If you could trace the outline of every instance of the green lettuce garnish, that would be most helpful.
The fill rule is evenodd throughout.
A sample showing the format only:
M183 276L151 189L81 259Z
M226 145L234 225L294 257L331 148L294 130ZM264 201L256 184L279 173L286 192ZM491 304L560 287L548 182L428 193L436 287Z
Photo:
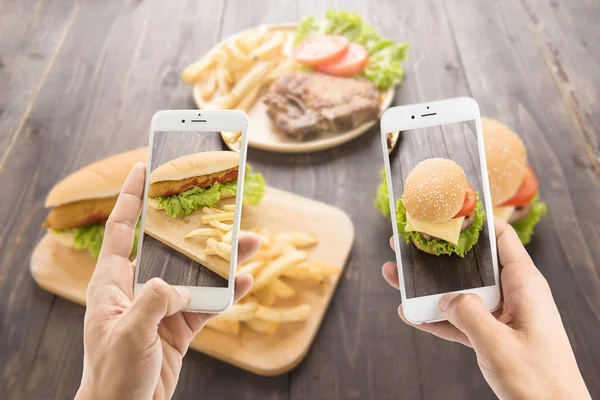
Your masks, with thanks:
M73 237L73 247L78 250L86 250L94 258L98 258L104 237L105 229L105 222L100 223L95 223L70 229L60 230L52 230L53 233L60 235L69 235ZM134 242L131 254L134 256L137 252L138 241L140 229L140 221L138 220L135 230Z
M237 189L237 180L231 182L223 183L216 182L207 188L194 187L181 193L169 196L157 197L159 208L164 210L170 217L175 218L189 215L196 210L206 207L215 207L222 195L236 195ZM252 205L258 205L264 195L266 188L266 184L263 176L259 173L252 173L250 165L246 165L247 171L245 176L244 201Z
M535 227L542 217L547 214L547 204L539 201L539 193L531 200L531 207L529 213L523 218L514 222L511 224L515 230L519 238L524 245L528 244L531 240Z
M384 216L390 216L390 211L389 198L385 167L383 167L380 173L382 180L377 189L375 201L375 208L379 210Z
M353 42L363 45L369 53L369 61L366 68L359 76L363 76L374 83L379 90L386 90L400 83L403 78L404 70L400 64L402 60L406 59L408 47L406 43L399 45L394 44L393 40L379 37L371 26L363 22L362 18L357 13L329 10L326 14L326 20L319 20L311 16L304 18L300 23L294 38L294 45L305 39L318 34L332 34L343 35Z
M424 248L429 249L434 255L449 255L456 254L462 258L468 253L477 242L486 216L482 203L479 199L479 195L477 192L476 196L475 217L473 222L465 231L460 233L458 245L442 240L434 239L430 240L426 240L417 232L406 232L405 229L407 221L406 216L406 212L401 199L396 202L396 213L399 233L403 238L406 243L410 243L412 238Z
M266 183L264 177L259 173L252 173L252 169L250 165L246 165L246 170L244 186L243 202L251 205L256 206L260 203L265 193L266 189Z

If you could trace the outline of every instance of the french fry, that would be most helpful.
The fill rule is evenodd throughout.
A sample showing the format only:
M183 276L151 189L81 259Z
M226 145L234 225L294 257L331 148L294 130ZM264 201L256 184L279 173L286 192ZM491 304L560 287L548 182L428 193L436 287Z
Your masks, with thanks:
M218 213L207 215L203 215L201 218L202 223L207 224L212 221L221 221L219 222L228 221L233 221L234 216L234 212L228 212L224 213Z
M221 332L234 335L238 335L240 330L240 322L238 321L225 320L220 318L220 316L214 317L216 318L211 319L207 322L207 326Z
M257 63L240 81L238 81L231 91L230 96L237 101L241 100L251 89L260 83L262 79L274 66L276 62L270 61Z
M230 230L221 237L221 241L224 243L231 245L232 241L232 230ZM213 222L215 222L214 220Z
M256 85L254 88L250 89L246 95L239 101L236 108L243 111L248 112L254 103L261 89L261 85ZM240 135L241 137L241 133L240 131Z
M249 53L249 58L255 61L262 61L271 60L280 57L285 43L283 38L279 35L272 35L272 37L261 45L261 46L254 49Z
M193 83L206 71L214 65L214 59L210 57L204 57L204 58L192 64L185 68L181 75L183 81L189 84Z
M310 314L311 308L308 304L304 304L291 308L276 308L261 306L258 307L255 314L256 318L264 321L275 322L284 322L299 321L307 319Z
M303 263L307 265L315 272L324 276L337 275L341 273L341 268L321 261L315 260L309 260Z
M260 303L264 305L269 306L273 305L277 298L277 296L274 291L272 287L269 285L253 292L253 295L257 298Z
M217 87L217 81L216 70L212 69L207 75L206 81L200 81L196 82L196 85L200 85L201 91L201 95L203 99L207 100L211 99L214 95L216 91Z
M263 41L267 34L269 28L265 25L261 25L256 28L245 35L238 39L237 43L240 49L247 53L249 53L253 49L259 46Z
M221 210L231 212L235 211L235 205L233 204L229 204L231 205L225 205L221 207Z
M253 330L261 333L272 334L277 330L279 324L275 322L270 322L264 321L257 319L253 319L245 322L246 325Z
M209 228L202 228L200 229L196 229L191 231L187 234L186 234L184 238L189 238L198 236L213 237L221 237L222 233L217 229Z
M250 320L254 318L255 313L259 306L256 301L249 301L251 302L240 303L234 304L226 311L220 314L219 317L220 320L231 321L245 321Z
M233 227L233 224L226 224L222 222L218 221L210 221L210 226L212 226L214 228L224 231L231 231Z
M282 276L287 278L305 280L310 280L316 283L321 283L323 279L323 276L313 271L306 263L302 263L287 270L282 273Z
M219 254L217 251L217 243L218 243L214 238L210 237L211 238L208 238L206 243L205 252L204 252L206 256L213 255L214 255L218 256Z
M245 52L241 50L237 43L233 40L229 40L225 45L226 48L231 58L229 63L242 63L246 64L251 62L253 60Z
M202 209L202 213L205 214L210 214L208 215L216 214L217 212L217 211L208 207L203 207Z
M230 257L231 251L231 244L229 244L222 242L218 242L217 245L218 249L224 254L227 254L229 258ZM227 258L228 260L230 259L228 258Z
M220 97L205 106L206 109L230 109L234 107L236 103L236 97L235 97L230 93L224 96Z
M226 141L231 143L239 140L242 134L242 132L223 132L222 134L225 140Z
M208 208L215 213L222 213L226 211L223 210L218 208L212 207Z
M276 243L279 242L289 243L295 247L300 249L314 246L318 244L318 239L316 235L302 232L292 232L288 233L280 233L274 235L274 240Z
M259 270L263 267L265 263L261 261L253 261L249 262L246 262L240 266L239 266L237 271L237 275L244 273L249 273L254 276L256 275Z
M216 71L218 85L217 86L217 92L220 96L224 96L230 91L231 87L231 86L228 79L227 80L227 75L228 73L226 68L224 67L217 67Z
M228 62L230 57L228 53L224 48L220 47L215 50L212 54L212 56L214 60L217 65L225 66Z
M306 260L307 258L307 253L303 251L291 251L282 255L264 268L257 276L252 289L254 291L265 287L278 277L284 271Z
M295 290L290 286L281 280L279 279L275 279L271 284L272 289L278 297L285 298L289 298L294 296L295 294Z
M257 229L253 229L252 231L257 234L261 237L261 249L265 249L270 247L272 243L271 232L267 229L263 228L259 228Z

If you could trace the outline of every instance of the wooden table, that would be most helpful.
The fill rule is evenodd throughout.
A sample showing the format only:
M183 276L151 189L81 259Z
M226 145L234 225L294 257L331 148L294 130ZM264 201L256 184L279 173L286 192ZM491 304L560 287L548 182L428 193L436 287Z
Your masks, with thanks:
M157 109L192 107L190 88L181 83L179 72L224 37L258 24L294 21L308 14L323 15L328 8L340 7L341 1L307 0L285 7L278 1L150 1L0 0L0 345L0 399L71 399L81 377L83 308L39 289L28 271L29 253L42 235L43 203L46 193L58 179L93 160L147 143L149 120ZM521 134L529 150L529 161L538 174L543 197L550 209L528 250L552 287L581 369L593 397L600 397L600 228L600 189L598 152L600 117L600 3L588 0L417 1L359 0L343 2L343 6L362 13L382 34L410 44L405 81L396 93L396 105L466 95L476 98L484 115L502 120ZM192 351L186 356L175 398L236 398L255 399L340 398L405 399L493 398L471 350L417 331L400 322L395 312L400 296L381 279L380 266L393 256L387 244L391 228L372 206L382 160L377 127L367 134L334 150L295 156L249 151L249 159L273 186L333 204L349 212L356 226L356 241L350 263L311 351L303 363L291 373L273 378L258 377Z

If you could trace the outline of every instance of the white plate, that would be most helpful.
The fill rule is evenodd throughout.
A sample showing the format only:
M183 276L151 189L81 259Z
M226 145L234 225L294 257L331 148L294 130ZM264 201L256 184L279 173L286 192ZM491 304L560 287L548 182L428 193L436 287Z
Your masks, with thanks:
M266 113L266 108L263 102L264 94L258 96L252 108L248 111L249 121L248 143L250 147L269 151L287 153L299 153L319 151L341 145L355 138L369 130L378 120L369 122L345 133L322 133L317 138L304 142L298 142L278 134ZM390 106L394 96L394 88L380 93L380 115ZM268 25L269 31L281 31L293 33L297 28L298 24L291 24ZM198 108L202 109L205 103L200 94L201 84L196 84L193 88L193 97ZM247 32L242 32L234 36L224 40L211 49L204 57L208 57L227 41ZM237 151L238 149L225 140L226 145L232 150Z

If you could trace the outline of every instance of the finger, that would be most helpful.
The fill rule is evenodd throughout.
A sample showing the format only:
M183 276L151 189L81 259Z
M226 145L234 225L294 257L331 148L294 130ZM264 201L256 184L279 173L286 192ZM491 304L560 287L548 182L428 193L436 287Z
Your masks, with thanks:
M393 251L395 251L395 247L394 238L395 237L391 236L389 242L390 246Z
M253 284L253 278L251 274L247 273L239 274L235 279L234 303L236 303L249 292ZM213 318L218 314L200 313L195 313L185 312L184 315L186 321L189 327L193 332L195 334L203 328L208 320Z
M444 321L431 323L414 324L407 320L403 312L402 304L398 309L398 313L401 319L407 324L422 331L427 332L446 340L457 342L469 347L473 347L466 335L450 323L448 321Z
M501 265L505 268L510 267L535 268L529 255L511 225L496 216L494 220L496 235L499 260Z
M189 290L183 287L172 287L160 278L153 278L144 285L138 297L135 297L131 305L126 311L124 317L130 321L133 325L151 332L156 332L156 328L163 318L184 309L189 305L191 298Z
M99 258L99 265L104 265L100 261L115 256L128 259L133 246L135 229L141 210L145 178L145 165L141 163L137 163L132 169L127 178L122 188L114 208L110 215L106 224L104 238L102 247Z
M251 232L240 232L240 236L238 242L238 264L242 263L252 256L252 255L258 251L261 245L261 241L260 236L255 233Z
M480 297L476 295L472 294L446 293L439 301L439 307L448 321L460 331L466 335L472 345L476 348L484 349L485 348L489 349L497 344L497 339L505 333L503 331L506 326L496 320Z
M385 279L390 285L396 289L399 289L399 278L397 266L396 262L386 262L382 268L382 274Z

